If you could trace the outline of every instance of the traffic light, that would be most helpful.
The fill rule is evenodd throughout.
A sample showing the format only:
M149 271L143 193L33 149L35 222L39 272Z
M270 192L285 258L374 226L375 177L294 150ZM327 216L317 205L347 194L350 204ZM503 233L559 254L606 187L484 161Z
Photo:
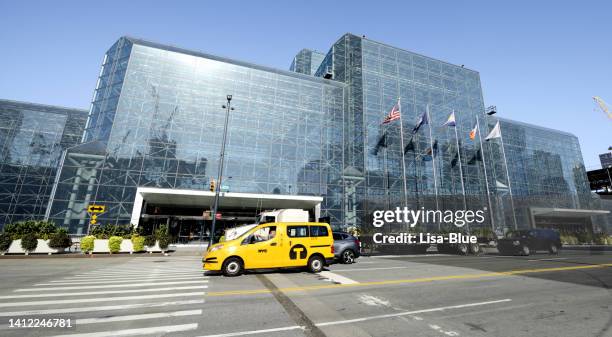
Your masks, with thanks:
M216 187L215 182L213 179L211 179L210 184L210 190L211 192L215 192L216 188L214 187Z

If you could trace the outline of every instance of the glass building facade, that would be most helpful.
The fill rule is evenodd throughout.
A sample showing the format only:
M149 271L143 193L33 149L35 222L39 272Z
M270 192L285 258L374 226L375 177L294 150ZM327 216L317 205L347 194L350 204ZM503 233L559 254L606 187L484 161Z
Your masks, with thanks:
M49 218L70 227L72 232L81 233L86 231L87 215L83 210L91 202L106 205L108 211L99 217L101 223L129 223L137 187L208 190L211 179L216 178L225 111L222 107L228 94L233 95L232 104L235 108L230 117L224 176L231 177L228 183L233 192L276 194L325 195L324 216L340 218L340 207L334 194L341 189L339 177L342 152L341 138L344 85L337 82L291 72L272 69L129 38L121 38L107 53L96 92L85 136L88 146L68 153L67 157L77 159L65 162L61 172Z
M309 49L302 49L294 58L292 62L290 67L290 71L310 75L314 75L317 70L321 64L326 54L320 52Z
M138 187L207 191L216 177L224 123L226 95L233 95L225 160L224 183L230 191L257 195L322 196L320 214L338 229L353 226L371 229L373 211L400 208L436 210L485 210L484 226L500 233L513 228L524 228L566 220L542 216L541 209L586 210L593 208L578 140L572 134L486 115L479 72L347 33L335 42L325 55L305 48L295 56L289 72L131 38L120 38L105 54L81 144L66 150L50 196L47 218L70 228L71 233L87 233L89 218L85 207L93 203L106 205L108 211L98 216L99 223L128 224L131 219ZM383 120L396 104L402 119L384 124ZM503 138L484 139L499 121ZM382 229L393 233L406 229L391 223ZM568 220L568 225L590 225L585 218ZM442 224L429 224L427 230L444 229ZM456 126L444 125L452 113ZM201 205L197 219L211 205ZM158 214L145 206L143 212ZM425 116L428 122L418 123Z
M37 219L44 217L58 167L62 158L62 152L66 149L80 143L87 116L87 111L37 104L4 100L0 100L0 163L0 227L5 224L24 220Z

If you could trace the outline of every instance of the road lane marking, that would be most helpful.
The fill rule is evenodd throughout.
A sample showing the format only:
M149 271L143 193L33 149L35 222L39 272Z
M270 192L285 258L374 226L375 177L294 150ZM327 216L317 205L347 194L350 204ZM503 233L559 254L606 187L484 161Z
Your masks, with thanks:
M166 334L174 332L180 332L193 330L197 329L198 325L196 322L191 324L174 325L166 326L161 326L145 328L129 329L124 330L106 331L90 333L84 333L70 334L51 336L54 337L106 337L123 336L146 335L163 333Z
M187 300L183 301L178 301L155 303L143 303L119 305L87 307L65 308L34 310L19 311L15 312L0 312L0 317L23 316L45 315L50 314L60 314L67 313L69 314L82 312L109 311L134 309L145 308L164 307L176 305L184 305L201 304L205 302L204 300Z
M334 272L338 272L355 271L363 271L378 270L382 270L401 269L407 269L412 268L414 267L402 266L397 266L395 267L384 267L364 268L358 268L338 269L334 269Z
M434 308L411 311L408 311L396 313L368 316L360 318L326 322L315 324L320 327L328 326L348 324L367 321L388 318L411 315L423 313L437 312L449 310L473 307L494 304L503 303L513 301L510 299L500 299L502 300L497 300L464 304Z
M297 326L291 326L276 328L257 330L239 332L225 333L212 335L200 336L201 337L229 337L249 335L260 334L265 334L275 332L294 330L304 330L306 329L302 326L295 325Z
M334 273L329 271L321 271L318 275L334 283L339 284L354 284L358 283L358 282L349 278Z
M203 296L205 292L190 292L188 293L155 294L132 296L111 297L89 298L91 297L77 299L57 300L34 301L20 302L14 302L0 303L0 307L32 306L45 305L67 304L76 303L86 303L99 302L120 301L137 300L146 299L155 299L177 297L188 297Z
M157 281L186 280L192 280L197 279L202 280L202 276L191 276L187 277L174 277L152 278L135 278L120 280L112 280L114 279L104 280L90 281L88 280L84 281L80 280L74 281L52 281L49 283L40 283L34 285L36 286L45 286L68 285L91 284L99 284L122 283L133 283L135 280L140 281L150 281L148 282Z
M32 298L54 297L65 296L78 296L91 295L114 294L132 293L151 292L158 292L169 291L182 290L205 289L209 286L184 286L182 287L174 287L156 288L138 289L116 290L101 291L79 292L55 293L34 294L20 295L16 295L0 296L0 300L5 299Z
M291 292L313 290L328 289L346 287L360 287L386 285L420 283L451 280L464 280L519 275L534 273L556 272L588 269L605 268L612 267L612 263L608 264L587 265L575 266L561 267L530 269L514 270L498 272L438 276L410 279L401 279L380 281L364 282L353 284L332 284L311 286L280 288L278 289L283 292ZM252 294L266 294L271 292L267 289L253 289L251 290L240 290L232 291L210 292L206 296L254 295Z
M76 319L76 325L85 324L105 323L112 322L130 321L139 320L153 319L174 317L178 317L194 315L201 315L203 311L201 310L190 310L169 312L142 314L121 316L108 317L102 318L94 318Z
M197 280L195 281L188 281L166 282L154 282L140 283L126 284L94 285L72 286L46 287L28 288L14 290L14 292L21 292L44 291L54 291L84 289L116 288L133 287L141 287L156 286L167 285L186 284L203 283L207 283L209 280Z
M560 257L558 258L551 258L533 259L528 259L527 261L533 262L536 261L551 261L562 260L566 260L570 258L564 257Z
M360 302L361 302L367 305L374 306L380 306L389 307L391 303L387 300L381 298L366 294L361 294L359 297Z
M397 313L371 316L362 317L360 318L334 321L315 323L315 326L320 327L349 324L354 323L373 320L397 317L413 315L423 313L438 312L456 309L466 308L480 306L503 303L513 301L510 299L501 299L492 301L480 302L449 306L426 309L401 312ZM261 330L257 330L234 332L210 335L200 336L201 337L227 337L251 335L260 334L264 334L272 332L294 330L304 330L305 326L290 326L279 328Z

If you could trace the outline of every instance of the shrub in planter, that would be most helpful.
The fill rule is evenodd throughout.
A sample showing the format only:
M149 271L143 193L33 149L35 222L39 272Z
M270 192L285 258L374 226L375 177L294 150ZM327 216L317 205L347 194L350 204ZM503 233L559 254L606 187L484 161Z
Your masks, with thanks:
M8 250L13 240L12 240L11 236L7 233L1 233L0 236L0 252L4 252Z
M95 236L91 235L90 235L81 239L80 247L83 252L89 252L93 251L94 245Z
M163 225L165 226L161 226L156 230L155 235L157 240L159 244L160 249L165 250L169 245L170 241L170 237L167 232L168 232L167 226Z
M144 237L144 245L150 247L156 246L155 245L156 239L154 235L149 235Z
M23 250L27 253L35 250L38 244L38 241L36 235L32 233L30 233L22 236L21 241L21 246Z
M67 232L65 229L60 229L57 233L53 234L51 234L49 243L49 247L62 251L66 248L70 247L72 245L72 241Z
M121 247L121 243L123 240L123 238L119 236L111 236L109 239L108 243L109 249L111 253L117 253L119 252Z
M133 234L135 235L132 235L131 239L133 246L133 251L135 252L139 252L144 251L145 239L146 238L137 234Z

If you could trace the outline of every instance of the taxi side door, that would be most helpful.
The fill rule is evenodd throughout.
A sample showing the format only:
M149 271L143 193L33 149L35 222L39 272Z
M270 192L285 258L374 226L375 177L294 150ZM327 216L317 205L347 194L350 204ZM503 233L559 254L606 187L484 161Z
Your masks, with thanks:
M245 269L266 268L273 268L279 265L278 257L280 248L281 250L280 241L281 241L277 232L277 227L274 223L264 226L257 229L243 240L242 245L244 250L243 259L245 262Z
M284 257L286 266L306 266L308 261L310 241L309 232L309 227L307 224L299 223L286 224L285 239L286 243L284 247L285 256Z

